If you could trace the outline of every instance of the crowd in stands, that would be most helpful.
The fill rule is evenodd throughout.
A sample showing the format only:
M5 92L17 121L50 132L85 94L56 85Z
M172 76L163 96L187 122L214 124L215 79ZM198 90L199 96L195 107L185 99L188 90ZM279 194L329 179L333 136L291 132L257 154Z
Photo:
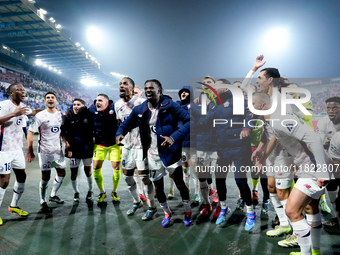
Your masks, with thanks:
M340 93L340 88L339 84L333 84L326 87L328 88L321 91L320 92L320 88L318 87L314 89L310 89L311 95L312 93L312 99L314 110L314 114L321 114L321 113L325 114L326 106L326 99L327 99L335 95L339 95ZM308 86L307 89L309 89Z
M50 84L39 80L27 75L6 69L7 68L0 67L0 100L7 99L9 96L6 90L7 86L15 82L21 82L26 89L27 93L26 97L25 104L29 106L33 109L45 109L44 98L44 94L49 91L54 92L57 96L58 103L58 107L65 113L67 109L72 103L73 98L82 98L89 106L93 101L90 95L83 90L76 89L76 85Z

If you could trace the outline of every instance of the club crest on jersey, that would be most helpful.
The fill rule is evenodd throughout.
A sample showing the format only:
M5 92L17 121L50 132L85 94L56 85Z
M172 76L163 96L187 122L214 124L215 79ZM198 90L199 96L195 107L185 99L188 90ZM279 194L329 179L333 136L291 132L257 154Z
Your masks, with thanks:
M16 124L19 125L22 123L22 119L20 118L21 119L17 119Z
M110 114L112 115L114 112L113 110L110 110L109 113Z
M151 129L153 133L156 133L156 126L152 126Z
M56 133L59 132L59 127L52 127L51 130L52 133Z

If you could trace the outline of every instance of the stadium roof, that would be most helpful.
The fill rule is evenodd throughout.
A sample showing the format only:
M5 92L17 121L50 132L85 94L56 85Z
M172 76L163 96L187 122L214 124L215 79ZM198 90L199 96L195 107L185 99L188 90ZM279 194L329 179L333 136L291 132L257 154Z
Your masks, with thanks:
M83 79L91 79L106 84L113 84L115 79L101 70L99 62L82 48L78 45L70 40L60 29L53 19L45 16L46 12L42 9L38 9L34 6L35 0L20 0L22 1L12 0L10 1L0 0L0 42L2 46L0 53L2 57L13 57L20 61L29 65L37 65L47 68L53 73L58 73L65 77L77 82Z

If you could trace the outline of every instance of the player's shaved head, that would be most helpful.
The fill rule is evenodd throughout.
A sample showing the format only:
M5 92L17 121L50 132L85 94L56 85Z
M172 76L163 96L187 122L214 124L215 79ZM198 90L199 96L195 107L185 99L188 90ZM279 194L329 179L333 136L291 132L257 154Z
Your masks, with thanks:
M269 108L271 105L271 101L270 97L267 93L263 92L255 92L251 95L253 96L253 100L257 100L260 104L266 103Z
M105 94L101 94L103 93L97 95L99 96L96 97L101 96L103 97L109 101L109 97Z

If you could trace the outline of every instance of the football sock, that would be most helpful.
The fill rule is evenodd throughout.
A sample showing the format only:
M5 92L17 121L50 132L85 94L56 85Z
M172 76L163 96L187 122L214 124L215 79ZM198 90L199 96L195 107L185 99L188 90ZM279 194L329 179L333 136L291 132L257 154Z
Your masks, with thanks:
M20 183L16 181L15 181L13 189L13 195L11 203L11 207L17 207L18 202L22 195L24 191L25 185L25 183Z

